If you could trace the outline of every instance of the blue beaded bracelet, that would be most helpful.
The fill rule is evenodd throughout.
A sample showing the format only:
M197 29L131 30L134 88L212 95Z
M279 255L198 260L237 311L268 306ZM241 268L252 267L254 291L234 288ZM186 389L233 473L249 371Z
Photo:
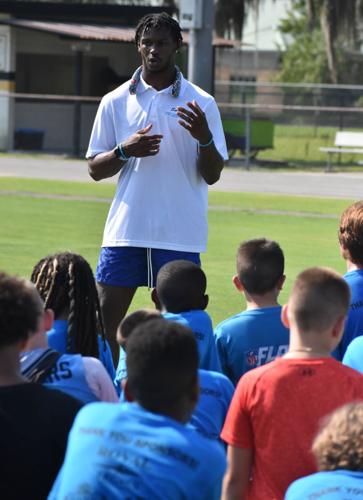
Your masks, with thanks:
M209 142L205 144L203 144L199 143L199 147L205 148L206 147L210 146L214 141L213 136L212 136Z
M131 157L128 157L126 156L121 143L118 145L118 149L120 154L120 158L125 161L126 161Z

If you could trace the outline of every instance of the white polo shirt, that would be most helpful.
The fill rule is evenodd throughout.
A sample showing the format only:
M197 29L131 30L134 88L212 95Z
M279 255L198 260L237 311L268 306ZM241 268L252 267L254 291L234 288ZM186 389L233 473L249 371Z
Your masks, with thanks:
M101 102L96 116L86 157L93 157L102 152L108 151L137 131L152 123L152 128L149 134L163 134L158 155L142 158L131 157L121 170L115 195L106 222L102 246L130 246L194 252L202 252L206 250L207 236L207 206L208 190L207 185L197 169L198 143L178 122L179 118L176 113L176 106L187 107L186 103L195 99L205 114L217 149L224 159L228 159L226 145L219 111L214 98L182 77L180 92L178 98L171 95L171 86L158 92L141 78L135 94L130 94L129 89L130 80L105 96Z

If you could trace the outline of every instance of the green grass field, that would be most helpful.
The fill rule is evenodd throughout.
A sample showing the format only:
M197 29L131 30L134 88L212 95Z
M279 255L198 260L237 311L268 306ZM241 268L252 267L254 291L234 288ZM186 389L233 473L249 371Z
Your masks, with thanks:
M340 257L337 241L337 228L340 212L353 201L285 196L211 192L210 196L208 252L201 259L207 275L210 304L208 310L215 324L244 307L243 298L234 290L231 279L234 272L236 248L241 240L263 236L277 240L285 252L287 281L281 296L281 302L286 301L293 280L298 272L307 266L322 265L330 266L343 273L345 269L344 263ZM0 178L1 243L0 268L8 272L28 277L37 260L49 253L62 250L71 250L82 254L95 269L105 220L114 189L113 185L69 182L44 181L8 178ZM148 289L140 289L133 302L132 309L151 305Z

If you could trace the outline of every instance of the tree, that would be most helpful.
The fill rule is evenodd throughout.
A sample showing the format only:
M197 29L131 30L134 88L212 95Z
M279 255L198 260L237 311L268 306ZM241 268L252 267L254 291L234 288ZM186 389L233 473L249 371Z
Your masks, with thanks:
M304 0L300 0L299 2L295 2L294 7L287 12L287 17L280 22L278 29L281 33L284 44L280 48L282 52L282 66L277 78L278 81L294 83L306 82L307 83L319 83L329 80L329 73L326 54L324 46L324 39L319 25L313 24L307 12L307 6Z
M242 36L245 19L249 10L253 9L257 16L261 0L216 0L215 7L215 27L217 35L224 37L240 40Z
M339 41L345 49L356 49L358 44L358 22L363 13L363 0L306 0L306 9L308 17L308 26L311 33L319 23L323 34L328 65L330 76L332 83L339 83L339 78L337 64L338 64L337 47Z
M363 2L356 0L347 0L343 2L332 0L294 0L292 9L287 14L287 18L281 21L279 30L285 39L282 58L282 68L278 78L281 81L322 83L320 82L341 83L354 81L358 82L362 81L361 72L348 53L358 48L357 26Z

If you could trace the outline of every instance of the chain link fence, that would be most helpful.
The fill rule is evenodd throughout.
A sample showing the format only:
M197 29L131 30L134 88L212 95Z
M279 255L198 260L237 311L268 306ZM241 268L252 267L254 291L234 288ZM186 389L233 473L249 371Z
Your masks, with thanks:
M345 86L216 81L214 94L221 112L231 159L230 164L248 168L252 165L321 168L326 165L327 155L320 148L334 146L336 132L341 131L363 132L363 86ZM7 145L1 149L33 150L77 156L83 156L86 150L94 118L100 99L96 97L8 93L3 91L0 95L0 113L3 118L3 129L1 133L8 136ZM363 154L336 154L334 164L344 167L355 167L363 161Z

